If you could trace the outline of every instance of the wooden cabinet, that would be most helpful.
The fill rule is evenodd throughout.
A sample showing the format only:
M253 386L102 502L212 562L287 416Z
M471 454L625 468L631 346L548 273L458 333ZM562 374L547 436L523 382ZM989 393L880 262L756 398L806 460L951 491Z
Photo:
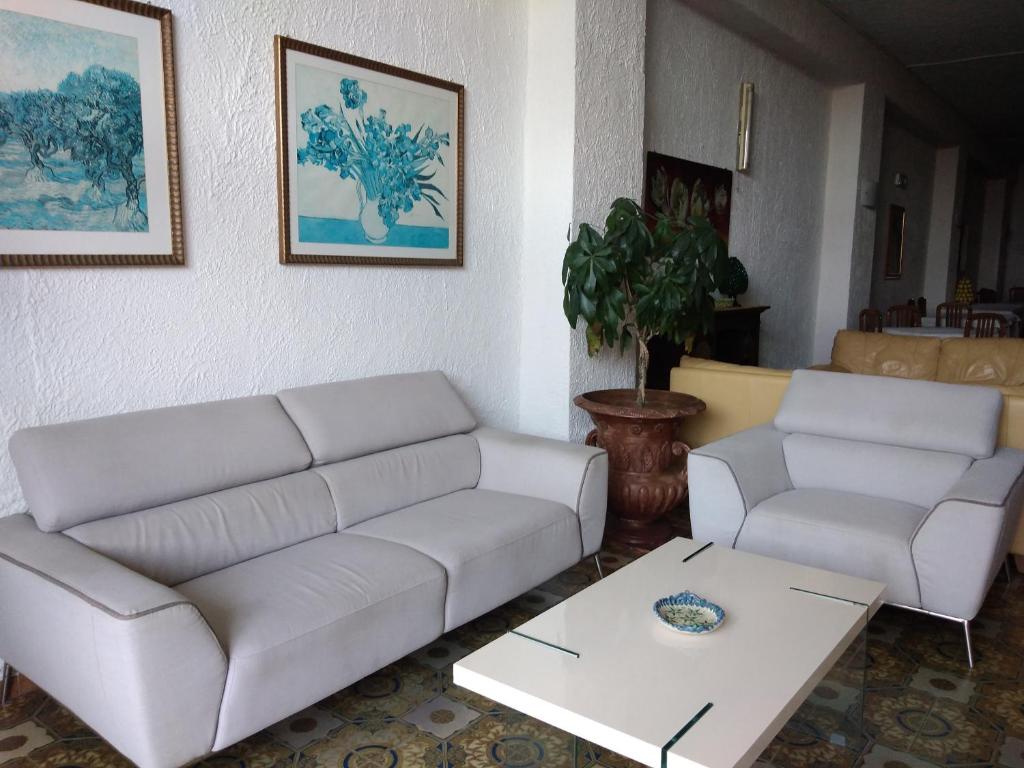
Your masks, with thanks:
M759 365L760 317L770 306L718 308L714 314L713 334L697 339L693 353L695 356L744 365ZM653 389L669 389L670 370L676 366L683 353L683 346L661 337L655 337L649 344L651 358L647 385Z

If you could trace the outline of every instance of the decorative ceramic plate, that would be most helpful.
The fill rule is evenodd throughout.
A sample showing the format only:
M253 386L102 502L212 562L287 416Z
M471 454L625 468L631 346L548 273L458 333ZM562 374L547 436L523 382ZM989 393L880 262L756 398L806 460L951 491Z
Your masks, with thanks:
M653 610L658 619L673 630L689 634L706 634L718 628L724 620L725 612L721 607L689 591L685 591L675 595L662 598L654 603Z

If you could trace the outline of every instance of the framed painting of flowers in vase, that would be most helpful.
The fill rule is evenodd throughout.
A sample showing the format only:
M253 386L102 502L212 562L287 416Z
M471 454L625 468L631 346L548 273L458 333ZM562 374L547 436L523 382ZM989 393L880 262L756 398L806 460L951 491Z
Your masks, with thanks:
M462 266L462 211L464 87L447 81L279 36L275 38L277 107L280 256L281 263L437 266Z

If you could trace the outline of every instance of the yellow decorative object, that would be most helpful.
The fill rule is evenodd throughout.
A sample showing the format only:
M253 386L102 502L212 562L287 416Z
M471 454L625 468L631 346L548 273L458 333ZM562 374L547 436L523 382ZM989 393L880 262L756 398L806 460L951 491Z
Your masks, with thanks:
M959 303L970 304L974 303L975 293L973 283L969 277L963 276L957 282L954 294L954 303Z

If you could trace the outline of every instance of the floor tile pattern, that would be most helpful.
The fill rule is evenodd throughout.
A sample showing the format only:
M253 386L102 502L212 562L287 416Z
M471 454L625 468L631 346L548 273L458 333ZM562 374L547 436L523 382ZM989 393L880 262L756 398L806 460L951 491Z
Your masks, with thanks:
M778 768L934 768L941 766L1024 768L1024 576L1017 575L1012 583L997 581L976 626L977 666L968 672L958 625L884 607L868 628L867 651L859 656L866 667L867 695L863 713L864 735L848 748L822 737L851 715L857 697L849 669L825 680L761 756L757 765ZM197 764L197 768L494 768L592 768L633 768L633 763L601 747L580 742L573 767L573 737L452 684L451 664L597 579L593 561L586 561L522 596L303 711ZM0 768L118 768L131 765L72 714L38 690L20 696L0 711ZM628 563L635 554L618 550L601 555L606 574Z

